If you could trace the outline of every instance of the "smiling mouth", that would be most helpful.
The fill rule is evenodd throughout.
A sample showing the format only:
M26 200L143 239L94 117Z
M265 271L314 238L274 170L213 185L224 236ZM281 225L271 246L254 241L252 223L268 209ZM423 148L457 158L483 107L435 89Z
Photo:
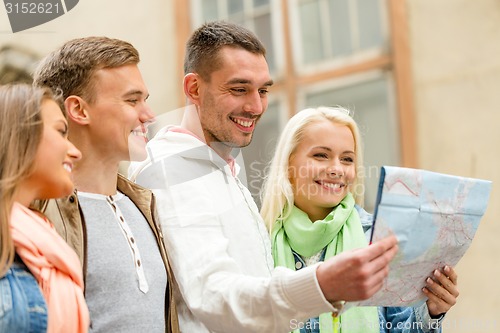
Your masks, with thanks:
M231 120L235 123L245 128L249 128L253 127L253 126L255 122L254 120L244 120L230 117Z
M133 135L145 138L147 138L147 137L146 133L141 132L137 131L132 131L132 133Z
M315 181L316 183L329 189L337 190L342 188L346 186L345 185L344 183L334 183L318 181Z
M70 173L72 172L72 165L68 163L63 163L63 168Z
M142 125L132 131L131 132L132 135L139 137L144 138L145 141L147 141L147 132L148 132L146 127Z

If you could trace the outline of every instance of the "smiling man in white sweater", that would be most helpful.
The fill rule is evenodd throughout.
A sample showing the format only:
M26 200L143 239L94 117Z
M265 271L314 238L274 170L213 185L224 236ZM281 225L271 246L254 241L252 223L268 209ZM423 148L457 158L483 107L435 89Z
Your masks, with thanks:
M239 167L235 160L240 148L250 143L255 126L267 107L267 92L272 83L265 57L265 48L252 32L237 25L224 22L212 22L204 25L195 31L188 42L185 63L184 91L191 105L186 109L181 127L164 127L148 144L148 160L131 165L129 176L138 183L153 190L157 196L159 216L176 281L175 289L181 331L190 333L209 332L287 332L293 329L293 323L322 313L342 311L344 303L368 298L379 290L388 272L388 264L397 251L396 239L392 237L364 249L344 253L329 260L296 272L285 268L274 268L269 235L250 193L238 178Z

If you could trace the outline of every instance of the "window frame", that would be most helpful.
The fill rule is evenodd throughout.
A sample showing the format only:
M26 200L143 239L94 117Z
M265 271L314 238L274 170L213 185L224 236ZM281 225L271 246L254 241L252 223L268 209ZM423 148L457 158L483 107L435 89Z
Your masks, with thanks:
M368 49L356 52L351 55L339 57L327 57L314 63L305 63L303 57L303 52L304 47L302 43L302 37L298 38L293 44L293 52L294 66L297 70L298 75L305 75L319 73L357 65L375 59L386 56L388 52L388 48L390 44L390 31L388 21L388 5L382 4L388 0L374 0L380 2L381 28L382 32L385 37L385 41L381 47ZM305 0L290 0L289 12L291 32L292 36L301 36L301 23L299 17L299 3ZM322 21L323 25L330 20L323 16L329 15L327 10L322 10ZM318 2L326 8L327 0L310 0ZM331 44L330 38L323 37L323 40L327 46ZM327 31L329 27L323 27L323 30ZM349 0L351 3L356 0Z

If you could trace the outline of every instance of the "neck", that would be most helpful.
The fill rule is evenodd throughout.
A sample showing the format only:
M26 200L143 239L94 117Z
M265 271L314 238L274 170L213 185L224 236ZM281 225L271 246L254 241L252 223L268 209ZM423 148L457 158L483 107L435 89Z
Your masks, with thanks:
M76 189L80 191L85 192L107 195L112 195L116 193L118 168L119 166L118 162L94 160L90 158L85 158L79 161L73 170L73 177Z
M36 196L33 190L33 187L27 184L20 184L16 190L14 195L13 197L13 201L17 202L23 205L24 206L29 207L30 203L36 198Z
M311 213L312 212L308 213L307 214L312 223L316 222L317 221L321 221L325 219L331 211L331 210L325 213L323 210L323 212Z
M310 207L304 207L304 205L300 205L300 203L295 202L295 206L301 210L308 215L309 219L314 223L316 221L320 220L324 220L328 214L335 208L320 208L314 209Z
M197 108L195 104L191 104L186 106L183 118L180 127L185 129L192 133L201 140L209 146L222 158L227 161L229 160L232 148L219 142L214 142L208 139L202 127Z
M212 144L208 144L216 153L226 161L229 161L230 159L232 148L219 142L213 142Z
M206 141L196 107L193 103L185 107L184 115L183 116L180 127L187 130L193 134L201 140L206 143Z

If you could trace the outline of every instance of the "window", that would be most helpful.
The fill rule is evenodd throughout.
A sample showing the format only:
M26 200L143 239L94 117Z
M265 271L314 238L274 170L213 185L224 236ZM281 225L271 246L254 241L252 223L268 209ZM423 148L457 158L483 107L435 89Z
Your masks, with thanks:
M294 0L295 5L291 7L294 35L299 37L294 41L294 46L297 65L317 65L326 62L334 63L355 61L374 54L379 54L386 51L388 47L386 28L385 0Z

